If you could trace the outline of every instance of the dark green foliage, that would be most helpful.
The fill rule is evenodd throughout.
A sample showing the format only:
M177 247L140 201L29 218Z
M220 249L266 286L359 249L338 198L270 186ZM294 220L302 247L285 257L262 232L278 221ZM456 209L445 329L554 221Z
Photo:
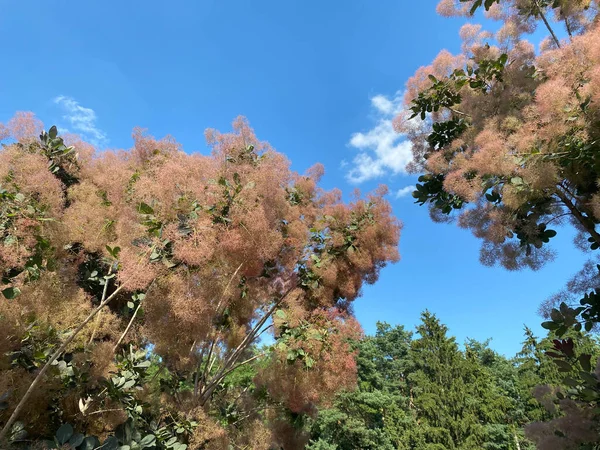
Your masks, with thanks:
M425 444L439 444L449 449L458 448L482 448L486 438L485 424L504 423L505 402L501 394L493 385L491 376L473 352L461 352L453 338L447 336L447 328L441 324L436 317L427 312L422 315L422 324L416 328L420 338L413 341L411 348L411 357L413 364L413 371L409 377L414 395L414 402L421 423L420 432Z
M408 357L410 345L411 334L400 327L393 328L386 323L378 323L376 336L366 338L359 344L358 367L358 389L354 392L343 393L338 398L334 407L321 412L312 429L314 439L309 448L314 450L337 449L387 449L408 448L410 428L415 426L414 416L409 407L409 399L405 394L407 390Z
M565 387L573 383L566 372L562 372L547 353L556 345L551 338L538 339L527 328L522 351L515 358L507 358L493 351L486 342L468 340L462 350L435 316L425 312L415 338L403 328L379 323L376 336L368 337L359 343L357 391L340 394L332 408L322 411L312 426L311 450L390 449L439 450L445 449L534 450L534 445L524 437L523 427L531 422L553 419L557 413L549 413L533 395L534 388L543 384ZM581 348L596 355L600 349L595 341L579 333L571 338ZM590 369L587 358L576 352L572 357L578 368Z
M78 166L75 148L71 146L67 147L64 143L62 138L58 136L58 131L56 126L52 126L48 132L44 131L40 134L41 153L49 159L49 170L67 187L71 186L79 182L78 178L74 174Z
M489 10L494 3L499 3L500 0L475 0L470 10L470 14L472 15L482 6L484 6L486 11ZM462 3L467 2L471 0L469 0L460 0Z
M412 192L417 204L423 205L429 201L438 209L445 214L450 214L453 210L462 208L465 202L457 195L449 193L443 188L444 175L440 175L427 174L419 177L419 182L416 186L416 191Z

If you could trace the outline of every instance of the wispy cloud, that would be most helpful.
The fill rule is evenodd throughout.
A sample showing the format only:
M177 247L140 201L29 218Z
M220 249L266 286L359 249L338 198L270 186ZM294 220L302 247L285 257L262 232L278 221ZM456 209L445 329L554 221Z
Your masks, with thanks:
M62 118L69 123L69 127L73 132L77 133L94 145L99 146L105 145L108 140L106 134L96 126L97 116L93 109L81 106L76 100L70 97L62 95L54 98L53 102L63 110L64 114Z
M359 151L348 166L346 177L351 183L360 183L389 174L395 174L406 173L406 166L412 159L411 144L401 135L395 132L392 125L393 118L402 111L402 95L399 91L392 99L382 95L377 95L371 98L371 105L374 113L376 124L366 132L357 132L352 135L349 142L349 146Z
M409 185L398 190L395 195L396 198L402 198L411 195L414 190L415 192L416 186L413 185Z

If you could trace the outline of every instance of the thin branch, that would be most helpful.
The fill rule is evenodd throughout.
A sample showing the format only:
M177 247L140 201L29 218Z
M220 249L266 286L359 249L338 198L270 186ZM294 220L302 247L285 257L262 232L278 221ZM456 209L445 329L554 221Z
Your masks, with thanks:
M234 422L229 426L233 426L242 421L248 418L252 415L257 412L268 410L286 410L280 405L263 405L265 406L261 406L245 411L247 415L239 419L235 422Z
M267 354L263 352L263 353L256 355L237 364L233 367L228 370L221 375L221 380L225 378L226 376L240 367L261 357L266 355Z
M196 367L195 371L194 380L194 397L196 397L198 396L199 384L199 380L200 364L201 360Z
M237 397L236 397L232 403L234 405L238 404L237 403L248 390L249 390L250 386L246 386L243 390L241 390Z
M560 42L557 37L547 19L543 11L543 9L539 2L539 0L535 0L535 3L539 13L546 27L550 33L554 41L558 48L561 48Z
M557 216L554 217L546 222L545 221L546 225L565 216L571 215L573 213L569 212L567 213L561 214Z
M230 278L227 285L226 286L217 305L216 312L218 315L223 300L224 300L226 294L233 280L243 266L244 262L242 262L238 267Z
M84 415L88 416L98 414L103 414L101 413L120 411L124 411L124 409L122 408L118 408L116 409L109 409L101 410L89 413Z
M570 24L569 25L568 17L565 16L564 20L566 29L570 40L572 42L573 35Z
M257 340L262 334L263 334L270 329L274 327L273 323L272 325L271 323L270 325L263 329L256 337Z
M583 214L567 195L559 189L556 194L576 219L584 228L598 245L600 245L600 234L596 231L594 222L590 218L583 215ZM570 194L567 189L563 187L566 192Z
M243 352L254 340L257 336L257 333L261 330L265 323L269 318L281 304L286 297L297 287L295 285L286 290L282 295L264 315L247 335L234 351L227 359L221 368L206 386L201 393L201 405L204 405L221 379L224 372L228 371L232 365L236 362Z
M216 341L216 339L212 339L207 358L205 367L202 374L202 381L206 381L208 376L210 373L209 364L213 355L213 352Z
M212 359L208 361L208 369L207 373L210 374L210 372L212 369L217 359L217 355L216 357L214 353Z
M113 352L117 352L116 351L129 331L135 319L138 312L142 305L142 301L141 299L131 318L126 328L113 348Z
M87 345L89 346L92 343L98 328L100 320L100 314L98 314L95 321L95 325L93 330L89 341ZM108 287L110 279L105 279L105 284L103 290L101 301L102 303L106 297ZM108 273L108 276L110 276L112 271L113 264L111 262Z
M217 340L216 334L216 329L211 332L210 337L211 341L207 358L207 363L203 371L201 379L205 382L214 363L214 358L209 366L215 345ZM233 280L239 272L243 265L245 261L238 266L238 267L232 275L229 280L220 298L215 311L217 315L220 314L220 310L223 302L230 286ZM194 396L197 396L198 388L198 372L195 378ZM204 357L203 353L199 362L199 368ZM204 348L203 351L204 354Z
M473 117L469 114L451 107L448 107L449 110L454 113L465 116L470 118Z

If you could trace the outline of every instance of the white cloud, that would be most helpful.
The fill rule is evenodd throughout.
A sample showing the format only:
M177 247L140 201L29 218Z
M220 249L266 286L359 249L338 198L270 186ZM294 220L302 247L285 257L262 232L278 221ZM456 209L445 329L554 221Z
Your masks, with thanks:
M411 143L405 140L404 136L395 132L392 125L393 118L402 111L402 93L397 93L392 99L382 95L377 95L371 98L371 103L375 113L376 123L371 129L365 132L357 132L352 135L349 142L349 146L359 151L352 160L346 178L352 183L359 183L386 175L406 173L406 166L412 160Z
M411 185L405 187L398 190L395 195L396 198L402 198L407 196L412 195L412 192L415 191L416 187L417 186Z
M386 97L382 95L377 95L371 99L372 106L373 106L380 112L384 114L389 114L393 113L394 109L394 103Z
M67 121L74 132L79 134L84 138L94 145L99 146L103 145L107 143L107 137L105 133L97 127L96 123L97 119L96 112L92 109L81 106L76 100L70 97L60 95L53 100L55 104L59 105L64 112L63 119Z

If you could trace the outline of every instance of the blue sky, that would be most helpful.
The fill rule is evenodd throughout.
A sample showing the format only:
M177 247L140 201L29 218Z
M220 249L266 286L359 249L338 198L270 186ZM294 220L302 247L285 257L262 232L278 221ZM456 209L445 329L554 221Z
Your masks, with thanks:
M425 208L414 205L411 196L397 196L417 181L403 172L409 147L390 131L389 120L398 106L396 96L415 69L430 62L443 47L455 52L459 50L458 30L462 22L435 16L435 1L380 0L376 1L173 0L169 2L154 0L0 0L0 40L3 44L3 67L0 73L0 121L6 120L19 110L32 110L48 125L55 123L110 148L129 148L132 127L141 125L157 136L173 134L187 151L207 151L202 132L208 127L227 131L234 116L246 115L259 136L292 159L294 169L301 172L317 161L326 166L325 187L339 187L349 194L356 186L365 192L384 182L390 186L395 214L405 223L400 246L403 261L384 270L378 284L365 288L363 297L356 302L355 312L367 332L373 332L377 319L413 328L425 308L437 314L461 342L467 337L483 340L492 337L492 347L508 355L520 350L523 323L542 333L536 311L542 299L562 288L569 275L577 270L586 257L572 247L570 234L562 231L556 241L559 259L539 272L510 273L499 268L484 268L478 261L479 242L467 232L452 225L432 224Z

